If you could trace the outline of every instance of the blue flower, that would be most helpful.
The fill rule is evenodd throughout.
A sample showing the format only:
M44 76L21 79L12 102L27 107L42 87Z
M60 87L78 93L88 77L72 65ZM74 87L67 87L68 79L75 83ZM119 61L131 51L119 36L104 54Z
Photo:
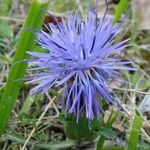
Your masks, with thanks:
M99 96L103 98L106 103L113 105L117 107L120 105L118 101L114 95L115 95L109 87L109 82L115 79L117 80L117 77L122 75L117 70L133 70L133 68L126 66L132 62L123 61L118 58L114 57L114 53L119 53L127 47L127 43L129 39L124 40L116 44L114 39L117 35L123 31L123 21L119 23L114 23L112 18L105 15L101 18L98 18L95 10L93 9L89 11L89 14L85 22L81 17L78 12L74 15L70 14L66 18L62 18L62 22L59 22L56 17L52 16L57 24L50 23L48 27L49 33L43 31L43 30L36 32L37 38L38 43L42 48L47 50L47 53L35 52L28 51L27 53L31 55L32 59L27 62L32 66L31 70L38 70L38 73L34 73L31 79L28 83L32 83L37 84L30 92L32 94L40 93L44 93L52 87L63 87L62 98L64 102L64 108L68 113L72 113L76 116L78 121L81 114L85 115L89 120L93 120L96 116L97 118L103 110L98 100Z

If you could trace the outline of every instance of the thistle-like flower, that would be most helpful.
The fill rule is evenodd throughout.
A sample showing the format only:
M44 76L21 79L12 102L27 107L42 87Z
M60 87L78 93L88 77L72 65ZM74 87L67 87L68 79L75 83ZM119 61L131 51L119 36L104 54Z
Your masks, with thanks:
M106 103L113 105L118 106L119 104L112 91L109 87L109 82L117 77L121 75L117 70L132 70L132 68L124 66L132 62L121 61L120 59L114 57L114 53L118 53L127 47L127 43L129 39L124 40L118 43L115 43L114 39L117 35L123 31L123 22L117 23L114 24L113 19L105 14L102 18L98 18L95 9L91 9L87 18L84 22L79 13L69 15L65 18L62 17L62 21L60 23L54 15L53 17L56 23L50 23L48 27L49 33L43 31L43 30L36 32L38 44L43 48L47 50L47 53L35 52L28 51L27 53L31 55L32 59L27 62L32 66L31 70L38 70L38 72L33 75L31 79L28 83L39 84L33 88L30 92L32 94L40 93L44 93L52 87L63 87L62 98L64 102L64 108L68 113L72 113L76 116L78 121L80 114L85 115L89 120L93 120L96 116L97 118L103 110L98 100L99 96L103 98Z

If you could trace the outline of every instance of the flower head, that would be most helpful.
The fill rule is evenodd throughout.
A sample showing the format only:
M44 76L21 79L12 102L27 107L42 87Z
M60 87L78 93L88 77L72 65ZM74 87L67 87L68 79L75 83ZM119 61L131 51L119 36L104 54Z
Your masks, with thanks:
M119 70L129 70L133 68L125 66L131 62L124 62L119 59L115 58L113 54L121 51L128 46L127 43L128 39L122 41L118 43L115 43L114 39L119 33L123 31L122 22L114 24L112 18L105 15L104 17L98 18L95 9L89 11L89 15L84 22L78 12L74 15L70 14L66 18L62 18L62 22L58 22L57 18L53 17L58 25L51 23L48 28L49 33L44 32L43 30L36 32L38 43L41 47L47 50L47 53L34 52L28 51L27 53L31 55L32 59L27 62L33 66L37 66L37 68L31 68L31 70L39 69L39 72L33 76L31 80L27 83L39 84L33 88L30 92L31 94L40 93L44 93L52 87L63 87L62 98L64 101L64 107L68 113L73 113L79 118L80 114L84 114L91 121L94 117L98 117L103 110L98 100L97 101L98 96L102 97L106 103L113 105L118 106L119 103L114 96L113 92L109 87L109 82L118 76L120 76Z

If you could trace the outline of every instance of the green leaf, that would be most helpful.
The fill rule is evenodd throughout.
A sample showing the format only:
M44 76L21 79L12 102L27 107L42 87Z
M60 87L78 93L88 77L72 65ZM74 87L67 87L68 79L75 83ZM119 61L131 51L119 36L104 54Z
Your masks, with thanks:
M36 97L37 96L28 96L25 101L22 108L21 109L18 114L18 115L22 115L23 113L27 114L27 113L30 109L30 108L32 105Z
M84 117L82 117L80 118L78 123L76 123L76 127L77 133L79 138L82 139L83 137L83 139L87 137L90 133L88 122L88 120Z
M77 124L76 117L72 115L71 115L67 117L61 116L61 121L63 122L65 130L66 136L71 139L76 140L82 140L91 141L95 139L100 135L108 139L115 137L115 134L113 130L109 128L105 128L102 124L102 118L96 119L90 122L89 121L86 117L82 116L80 116L80 118Z
M98 132L98 134L103 136L107 139L111 139L117 136L116 135L116 134L112 129L108 128L101 128Z
M73 115L69 115L67 116L61 115L61 120L64 125L64 128L66 136L71 139L75 140L79 140L79 141L81 140L90 141L95 139L99 135L98 132L100 130L101 126L101 120L99 119L95 119L91 122L89 122L89 121L86 117L82 116L80 116L80 118L77 124L76 117Z
M4 91L4 88L3 88L1 89L0 90L0 100L1 98L1 97Z
M27 114L24 113L20 115L19 118L21 121L22 126L23 125L27 125L32 124L33 126L36 122L35 118L34 118L31 116Z
M75 123L71 121L66 121L68 122L64 123L64 128L66 136L70 139L74 140L78 140L79 139L76 128L76 124Z
M135 86L141 77L139 73L137 72L135 72L131 77L131 81Z
M0 36L5 37L13 37L13 32L10 26L7 22L1 21L0 24Z
M2 56L2 61L7 63L10 64L11 64L11 60L5 55Z
M138 143L140 131L141 127L142 127L143 119L141 116L136 115L134 118L131 132L129 140L128 149L129 150L136 150L137 145Z
M145 88L150 88L150 81L149 80L145 82L143 86Z
M0 135L3 133L7 123L9 117L11 113L12 109L14 105L20 89L22 85L22 81L17 79L22 79L24 76L26 71L27 65L27 63L19 63L18 61L28 58L27 57L26 51L29 50L33 49L34 45L35 45L34 40L35 38L32 32L28 30L22 30L20 37L20 39L18 42L18 46L16 50L16 52L13 59L13 63L10 69L10 70L2 98L0 100L0 122L1 120L0 127ZM40 28L43 22L44 15L44 11L42 11L40 10L47 9L48 5L48 0L47 2L43 2L40 0L33 0L28 15L24 24L23 28L30 28L28 27L36 28L36 29Z
M122 13L124 13L124 12L128 7L128 1L130 0L120 0L119 4L117 6L115 12L115 16L114 14L115 18L114 20L116 21L114 22L119 22L121 18Z
M45 144L38 143L34 143L31 139L27 144L27 145L31 147L32 145L33 147L33 142L34 144L34 149L37 150L42 150L40 149L47 150L54 150L65 149L76 145L77 144L76 142L71 140L61 141L52 142ZM2 137L6 140L7 139L11 141L13 141L19 144L24 144L26 140L27 139L25 139L19 135L10 133L8 134L6 134Z

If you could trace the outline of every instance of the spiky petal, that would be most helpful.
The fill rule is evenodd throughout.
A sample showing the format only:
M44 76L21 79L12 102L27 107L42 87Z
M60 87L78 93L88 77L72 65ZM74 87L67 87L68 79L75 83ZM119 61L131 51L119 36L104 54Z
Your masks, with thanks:
M114 24L112 18L105 15L103 18L97 18L96 10L90 10L87 19L83 21L79 13L68 15L66 19L62 18L62 22L58 22L54 16L57 25L49 24L49 33L47 33L41 30L41 31L36 32L38 43L41 47L47 50L47 53L32 52L28 52L28 54L33 55L32 59L28 61L31 66L35 66L30 70L38 70L38 73L35 73L29 83L37 83L38 85L30 91L31 94L44 93L49 90L53 86L58 87L63 86L64 88L62 99L64 99L64 106L68 113L73 113L79 118L80 114L84 114L91 121L94 117L98 117L102 111L103 111L97 98L100 96L104 99L106 103L113 105L118 106L119 102L115 99L112 91L109 87L108 82L118 76L120 76L119 70L132 70L132 68L125 66L131 62L124 62L119 59L115 58L112 54L120 52L128 46L127 43L129 39L127 39L118 43L114 43L114 38L121 32L123 31L122 24Z

